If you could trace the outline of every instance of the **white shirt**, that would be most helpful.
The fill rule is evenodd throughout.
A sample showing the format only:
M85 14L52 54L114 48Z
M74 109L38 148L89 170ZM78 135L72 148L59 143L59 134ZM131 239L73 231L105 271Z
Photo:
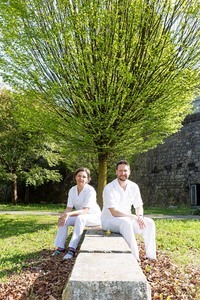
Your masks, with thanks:
M88 214L101 213L100 208L97 203L96 194L96 192L94 188L88 184L85 184L84 188L82 190L78 195L78 192L77 185L72 187L69 191L67 205L69 207L73 207L77 210L80 210L87 207L88 208L90 208Z
M101 218L102 222L109 217L113 216L112 215L109 209L110 208L114 208L125 213L131 213L131 209L133 205L134 208L140 207L144 204L141 198L140 190L137 184L129 180L127 180L127 185L125 190L121 187L117 179L116 179L111 182L107 184L103 191L103 208Z

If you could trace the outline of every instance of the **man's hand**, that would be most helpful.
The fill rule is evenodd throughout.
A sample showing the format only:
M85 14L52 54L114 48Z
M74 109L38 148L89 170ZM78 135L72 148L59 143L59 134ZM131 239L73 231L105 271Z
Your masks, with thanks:
M146 227L146 225L145 225L143 216L138 216L138 217L137 221L141 230L145 229Z

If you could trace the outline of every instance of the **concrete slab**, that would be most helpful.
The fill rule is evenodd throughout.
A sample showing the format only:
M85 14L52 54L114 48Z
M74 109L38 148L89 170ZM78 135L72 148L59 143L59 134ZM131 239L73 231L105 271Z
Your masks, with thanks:
M94 228L92 229L87 229L80 251L68 282L65 287L62 297L63 300L145 300L151 300L151 290L146 278L124 239L120 234L108 234L100 228Z
M151 292L145 276L134 257L129 253L80 253L77 258L75 265L70 278L63 292L63 300L130 300L147 300L151 299Z
M102 252L107 253L105 252L122 253L131 253L130 249L124 239L120 234L116 234L112 233L107 235L106 232L101 229L97 230L88 229L85 235L83 242L82 241L80 252Z

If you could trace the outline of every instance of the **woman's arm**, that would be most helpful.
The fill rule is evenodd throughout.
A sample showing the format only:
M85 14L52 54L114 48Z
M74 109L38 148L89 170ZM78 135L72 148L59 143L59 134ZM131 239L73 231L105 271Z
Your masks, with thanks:
M83 214L87 214L88 213L90 208L86 208L88 207L81 209L80 210L76 210L72 211L72 210L66 212L66 216L69 216L67 217L72 216L77 216Z
M80 210L71 210L74 208L70 207L67 207L65 211L61 214L58 220L58 226L64 226L65 223L67 219L71 216L77 216L83 214L87 214L89 212L89 208L84 208Z

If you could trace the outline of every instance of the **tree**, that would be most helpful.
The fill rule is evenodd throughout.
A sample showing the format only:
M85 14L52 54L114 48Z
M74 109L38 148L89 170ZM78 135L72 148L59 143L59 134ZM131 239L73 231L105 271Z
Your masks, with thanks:
M56 145L51 141L49 137L45 136L43 132L35 131L26 131L20 127L20 125L16 117L17 105L15 105L15 99L13 94L5 90L1 90L0 93L0 178L4 180L12 182L12 203L17 205L18 195L17 185L18 179L23 179L28 187L29 185L38 186L49 181L61 181L61 174L55 168L59 162L61 156Z
M1 41L3 57L1 61L4 79L14 86L23 89L33 97L42 103L59 117L59 124L56 129L74 149L96 156L98 161L98 201L102 206L101 193L106 182L107 172L107 165L110 157L125 157L154 147L165 138L179 129L183 119L188 112L199 81L198 73L200 48L199 43L199 18L200 4L198 0L180 0L176 1L166 0L63 0L46 0L41 4L40 0L11 0L0 3L1 19Z

